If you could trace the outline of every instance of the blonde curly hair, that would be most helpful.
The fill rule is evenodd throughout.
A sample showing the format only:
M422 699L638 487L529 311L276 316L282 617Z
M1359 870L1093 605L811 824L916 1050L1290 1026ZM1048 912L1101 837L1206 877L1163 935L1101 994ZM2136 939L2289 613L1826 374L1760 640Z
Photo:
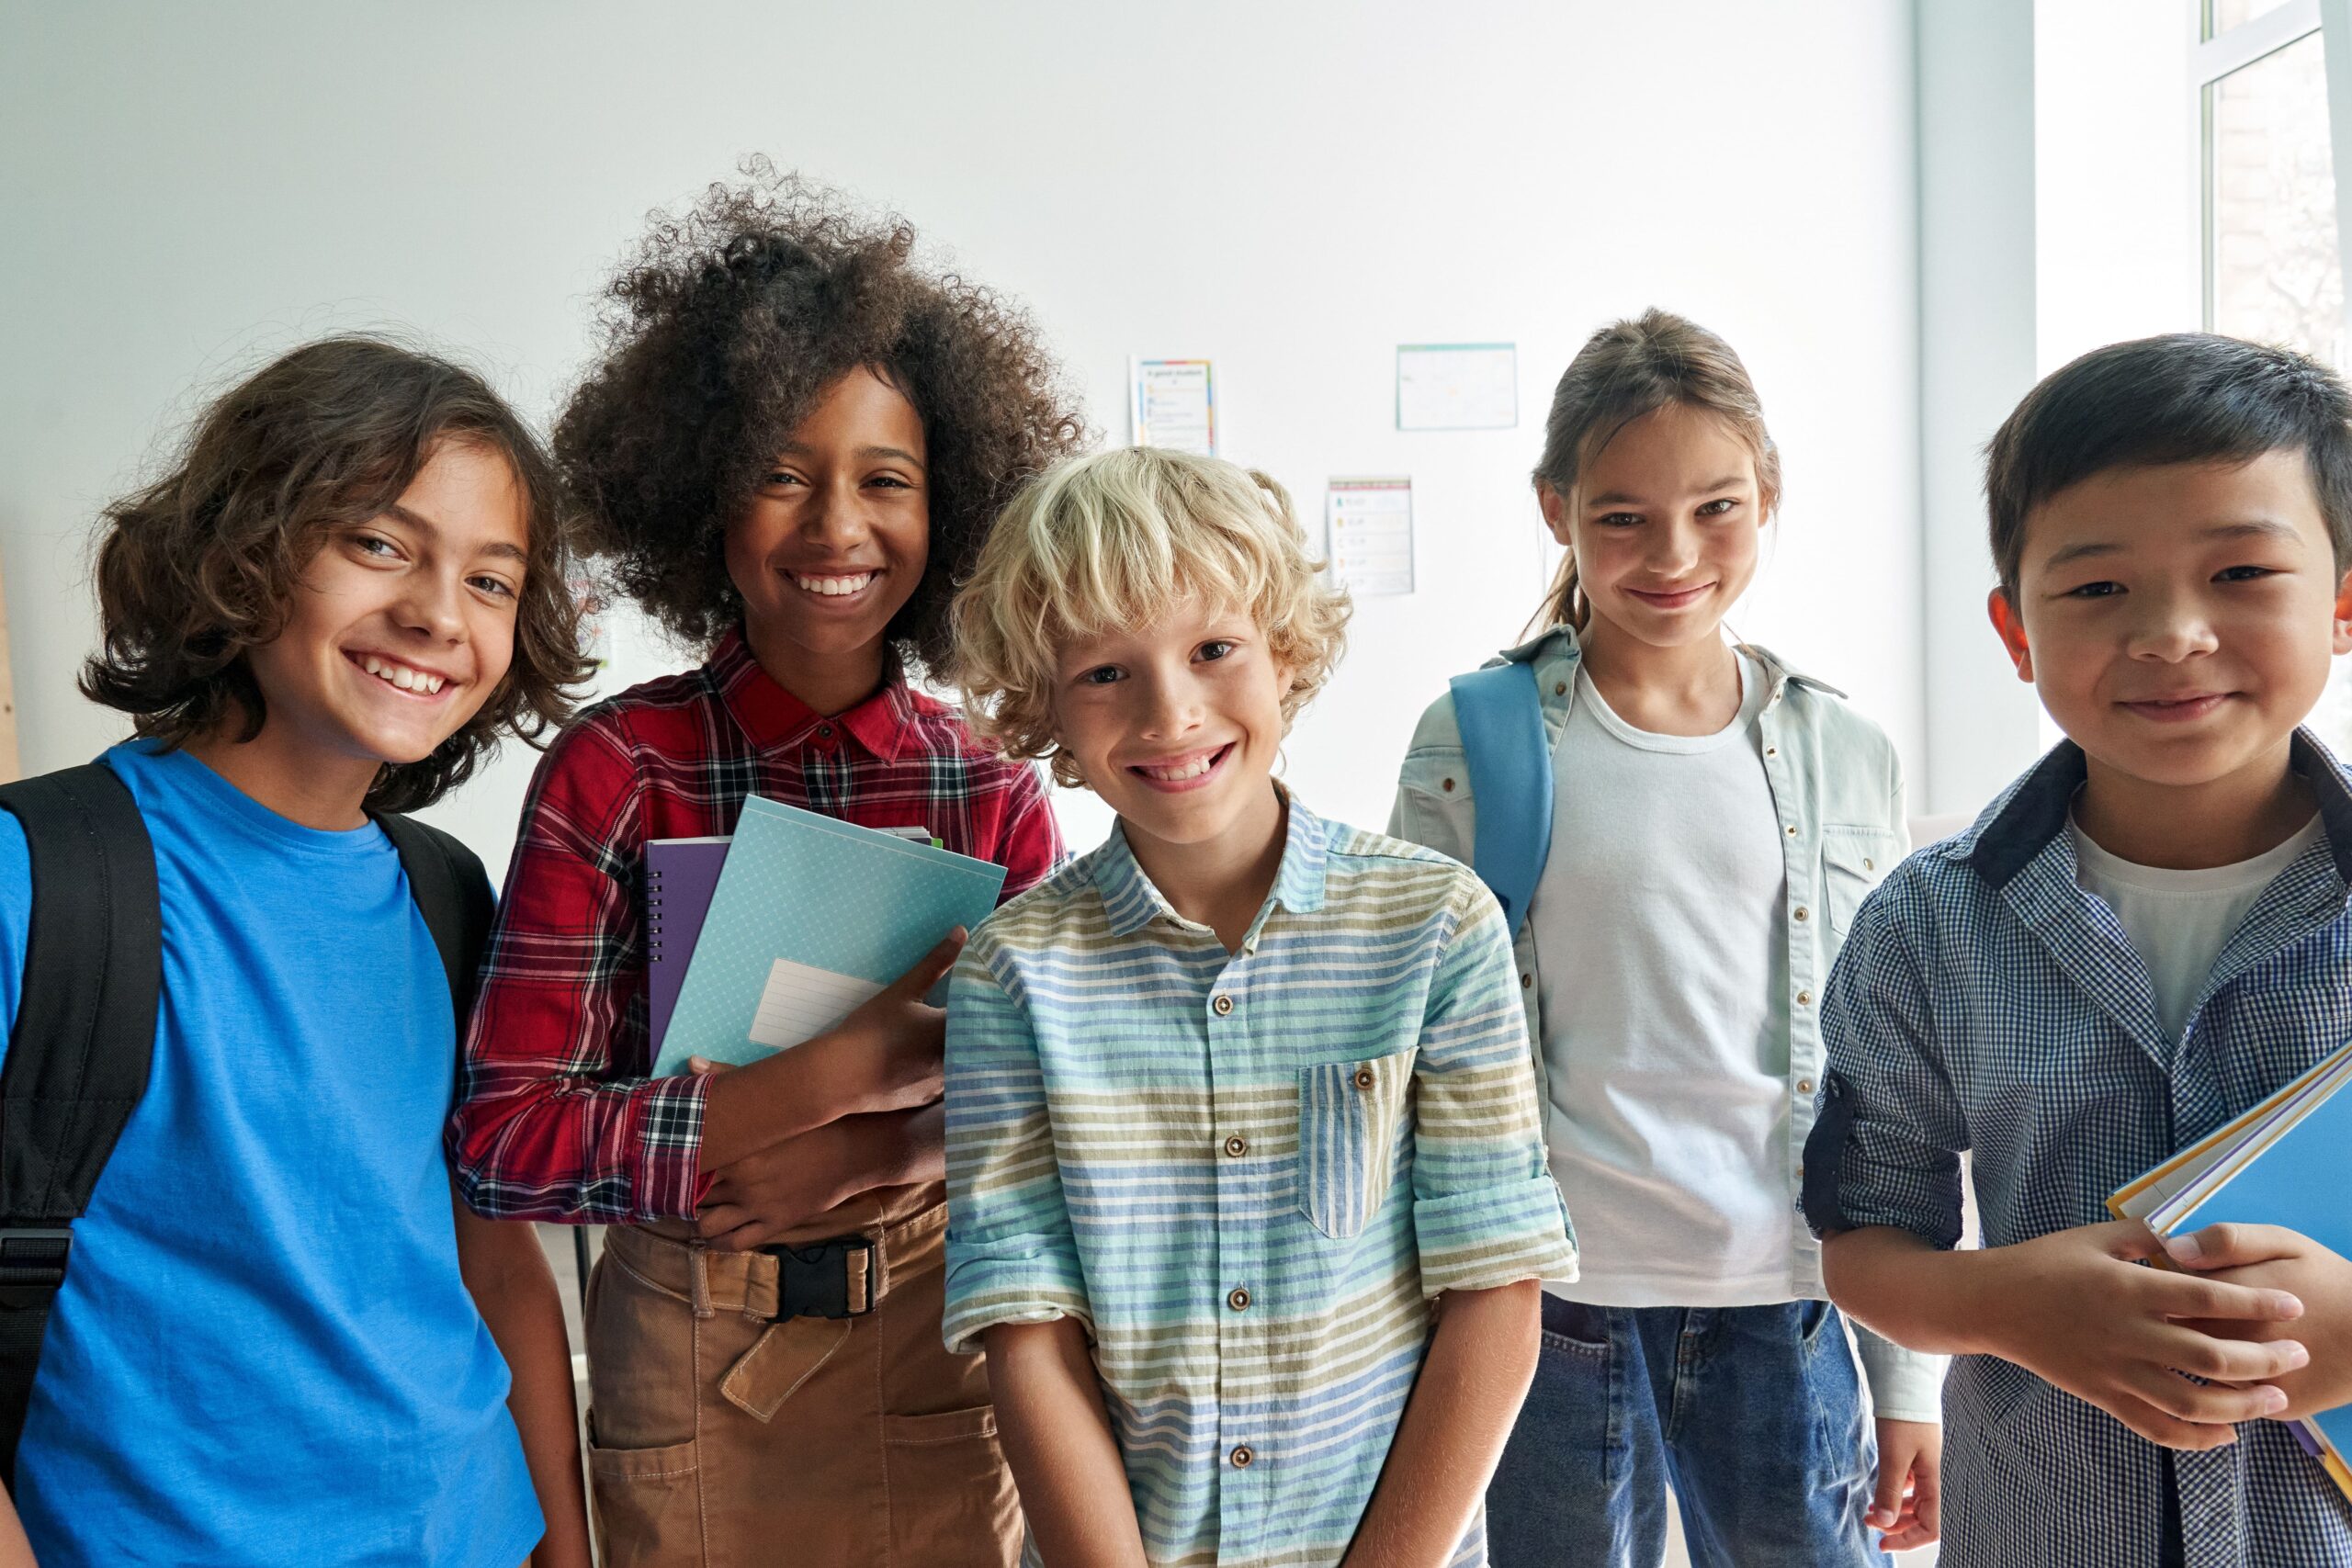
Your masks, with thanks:
M1056 740L1053 702L1059 652L1069 642L1124 627L1151 626L1190 598L1219 608L1246 609L1293 680L1281 706L1285 729L1328 679L1341 652L1351 607L1345 594L1324 581L1284 490L1267 475L1223 460L1159 448L1133 446L1066 460L1026 482L995 523L952 607L954 670L972 729L1013 758L1047 760L1056 781L1073 788L1085 783Z

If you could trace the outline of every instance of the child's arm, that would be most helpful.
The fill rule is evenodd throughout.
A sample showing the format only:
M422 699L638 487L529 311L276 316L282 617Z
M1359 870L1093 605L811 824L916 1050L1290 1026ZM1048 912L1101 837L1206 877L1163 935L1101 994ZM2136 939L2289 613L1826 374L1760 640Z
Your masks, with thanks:
M448 1138L463 1196L475 1212L496 1218L624 1223L695 1217L707 1176L744 1155L845 1115L903 1110L938 1098L940 1014L894 986L836 1030L736 1074L641 1078L631 1047L641 1048L643 925L639 882L644 800L629 740L593 715L555 740L533 781L465 1045L464 1072ZM954 953L918 967L935 976Z
M1414 1065L1413 1234L1422 1292L1439 1305L1435 1332L1384 1469L1345 1561L1349 1568L1444 1563L1456 1551L1471 1522L1533 1375L1540 1337L1541 1280L1576 1278L1576 1257L1558 1189L1550 1177L1515 970L1502 913L1487 889L1464 872L1450 911L1453 925L1431 977Z
M1067 1317L1043 1323L1001 1323L984 1330L990 1386L1002 1447L1015 1480L1023 1513L1045 1562L1102 1568L1141 1568L1146 1560L1137 1519L1081 1324Z
M39 1568L23 1529L12 1501L5 1491L0 1491L0 1568Z
M2302 1303L2285 1292L2236 1285L2141 1267L2160 1249L2143 1224L2126 1221L2071 1228L2012 1246L1973 1251L1942 1251L1906 1231L1874 1225L1833 1235L1824 1243L1825 1271L1833 1297L1852 1314L1901 1342L1938 1352L1996 1355L2104 1409L2149 1440L2183 1450L2218 1448L2234 1441L2233 1423L2280 1415L2287 1398L2269 1380L2305 1362L2303 1346L2289 1339L2256 1345L2200 1331L2183 1320L2221 1319L2261 1325L2299 1317ZM2211 1380L2201 1386L2178 1373Z
M2290 1353L2223 1341L2172 1320L2204 1316L2277 1321L2301 1312L2293 1298L2140 1268L2158 1249L2137 1222L2081 1226L2007 1247L1961 1252L1960 1151L1970 1144L1964 1108L1937 1048L1929 984L1903 922L1921 918L1898 889L1875 897L1860 915L1825 990L1821 1019L1827 1055L1822 1106L1805 1153L1804 1211L1824 1241L1824 1279L1834 1300L1860 1322L1916 1350L1997 1355L2105 1409L2149 1439L2184 1450L2221 1446L2234 1438L2228 1423L2271 1414L2276 1390L2195 1384L2176 1373L2251 1383L2283 1371Z
M1536 1370L1541 1331L1541 1286L1532 1279L1489 1289L1449 1292L1440 1297L1437 1327L1378 1482L1342 1568L1437 1568L1452 1560L1482 1500Z
M517 1427L547 1530L529 1560L532 1568L588 1568L592 1565L571 1361L559 1292L532 1224L485 1220L470 1213L453 1192L458 1258L462 1278L511 1372L509 1409Z
M2308 1367L2267 1379L2289 1398L2279 1418L2301 1418L2352 1403L2352 1261L2299 1233L2278 1226L2222 1224L2168 1239L2165 1250L2180 1267L2240 1286L2287 1292L2306 1304L2306 1313L2290 1332L2310 1354ZM2222 1321L2193 1325L2203 1331L2235 1339L2264 1340L2282 1337L2290 1332L2272 1324Z

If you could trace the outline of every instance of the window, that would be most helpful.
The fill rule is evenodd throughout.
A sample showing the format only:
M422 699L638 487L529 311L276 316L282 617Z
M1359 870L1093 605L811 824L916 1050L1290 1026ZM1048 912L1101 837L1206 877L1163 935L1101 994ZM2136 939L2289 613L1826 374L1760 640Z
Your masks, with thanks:
M2319 0L2208 0L2195 73L2202 98L2205 325L2211 330L2260 341L2284 343L2352 373L2346 333L2326 62ZM2311 726L2341 756L2352 757L2352 657L2339 658Z

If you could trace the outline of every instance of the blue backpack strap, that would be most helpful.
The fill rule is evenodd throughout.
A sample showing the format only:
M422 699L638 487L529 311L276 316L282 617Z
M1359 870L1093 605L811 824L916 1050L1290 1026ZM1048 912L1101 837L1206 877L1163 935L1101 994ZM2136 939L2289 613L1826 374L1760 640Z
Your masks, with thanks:
M1476 811L1473 869L1498 899L1514 940L1524 925L1532 897L1549 853L1554 800L1554 775L1536 677L1532 663L1513 661L1453 679L1451 687Z

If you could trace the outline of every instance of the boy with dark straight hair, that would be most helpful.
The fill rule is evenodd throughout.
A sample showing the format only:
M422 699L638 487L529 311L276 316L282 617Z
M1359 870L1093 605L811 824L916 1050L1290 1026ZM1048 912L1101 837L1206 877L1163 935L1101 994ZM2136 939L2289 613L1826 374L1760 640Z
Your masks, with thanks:
M553 470L532 431L476 374L393 342L341 336L294 348L210 402L163 477L107 508L95 562L103 645L83 668L82 692L126 717L136 735L91 764L0 787L0 1462L34 1550L49 1562L589 1567L571 1359L555 1283L530 1226L491 1224L456 1204L441 1133L458 1077L457 1034L492 897L481 863L457 840L401 815L439 800L503 739L560 723L585 673Z
M1948 1568L2131 1563L2301 1565L2352 1558L2352 1506L2280 1421L2352 1401L2352 1261L2277 1226L2218 1225L2161 1245L2140 1223L2107 1219L2108 1195L2282 1087L2352 1036L2352 782L2301 722L2323 694L2333 655L2352 651L2352 399L2335 374L2291 351L2185 333L2111 345L2063 367L2030 392L1993 440L1986 479L1997 584L1988 607L2005 648L2067 737L1958 837L1910 858L1861 909L1823 1002L1829 1069L1807 1155L1804 1201L1838 1303L1896 1342L1957 1356L1947 1384L1943 1554ZM1972 1151L1984 1247L1961 1252L1961 1153Z

